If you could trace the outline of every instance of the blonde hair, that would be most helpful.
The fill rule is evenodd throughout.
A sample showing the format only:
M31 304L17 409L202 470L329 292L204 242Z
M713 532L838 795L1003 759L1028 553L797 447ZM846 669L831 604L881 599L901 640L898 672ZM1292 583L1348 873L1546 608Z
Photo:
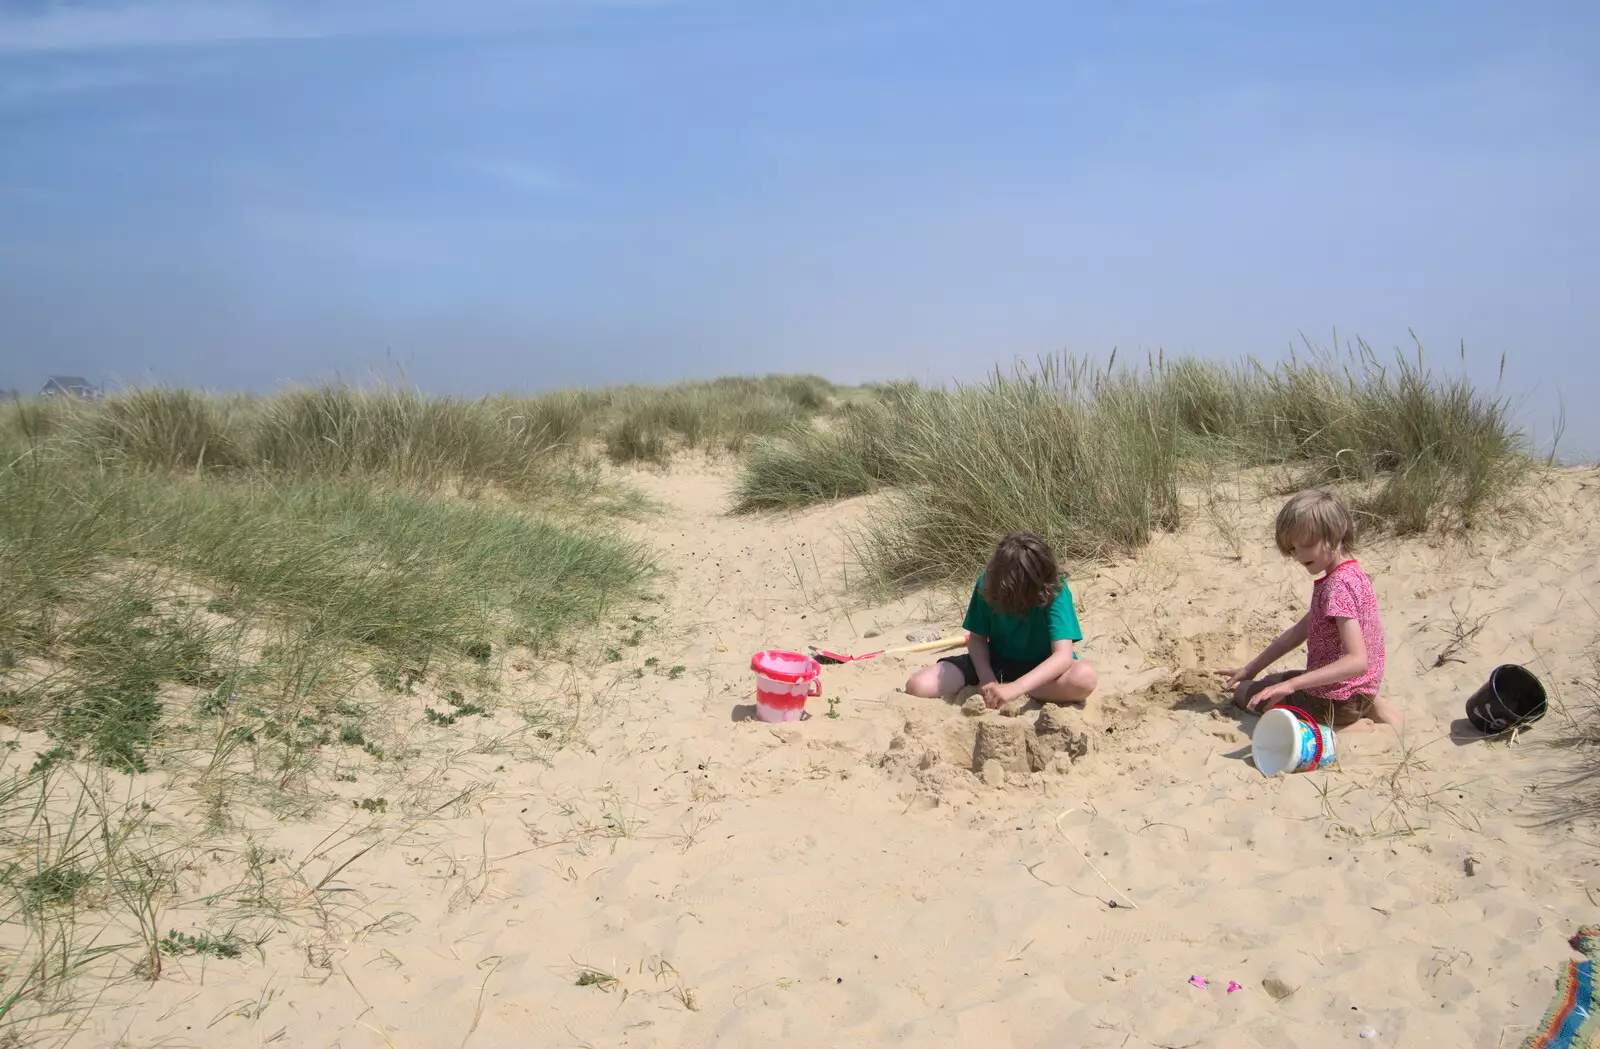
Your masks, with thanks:
M1312 489L1297 493L1281 509L1276 520L1275 538L1278 549L1287 557L1291 552L1296 539L1309 539L1348 552L1354 550L1357 535L1354 517L1336 493L1322 489Z

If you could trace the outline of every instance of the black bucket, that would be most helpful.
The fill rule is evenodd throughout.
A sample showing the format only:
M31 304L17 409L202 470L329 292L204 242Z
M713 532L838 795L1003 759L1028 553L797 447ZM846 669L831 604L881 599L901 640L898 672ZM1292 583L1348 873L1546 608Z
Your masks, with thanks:
M1520 665L1508 664L1497 667L1491 674L1488 681L1468 699L1465 712L1473 727L1487 735L1496 735L1533 722L1543 717L1547 709L1545 689L1535 675Z

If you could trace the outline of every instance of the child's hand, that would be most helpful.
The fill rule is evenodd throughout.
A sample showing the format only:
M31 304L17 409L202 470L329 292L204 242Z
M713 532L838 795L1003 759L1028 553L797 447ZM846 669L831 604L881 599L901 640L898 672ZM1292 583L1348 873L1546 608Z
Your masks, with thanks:
M1223 678L1223 686L1225 690L1231 692L1236 689L1240 682L1247 679L1248 675L1245 668L1225 668L1216 670L1213 672Z
M988 708L996 709L1016 699L1021 693L1012 686L995 682L990 682L982 685L980 691Z
M1279 682L1263 687L1253 693L1245 704L1251 712L1259 712L1269 707L1278 700L1287 698L1293 694L1295 687L1291 680Z

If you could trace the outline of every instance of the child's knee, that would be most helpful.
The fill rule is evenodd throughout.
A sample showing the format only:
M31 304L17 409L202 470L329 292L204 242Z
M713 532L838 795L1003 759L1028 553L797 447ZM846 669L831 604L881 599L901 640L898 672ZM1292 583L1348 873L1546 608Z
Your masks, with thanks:
M1098 672L1089 664L1080 660L1074 662L1066 674L1060 679L1063 686L1074 694L1074 698L1087 698L1098 685Z
M908 695L921 698L939 698L941 694L938 667L926 667L914 673L906 682L905 690Z
M1097 685L1098 675L1094 668L1081 661L1075 661L1069 669L1051 683L1035 690L1032 694L1037 699L1049 702L1077 702L1087 699Z

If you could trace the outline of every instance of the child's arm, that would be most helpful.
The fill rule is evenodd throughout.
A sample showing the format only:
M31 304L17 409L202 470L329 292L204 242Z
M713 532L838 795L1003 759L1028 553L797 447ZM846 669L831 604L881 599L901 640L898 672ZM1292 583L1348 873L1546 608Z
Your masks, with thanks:
M1304 644L1307 640L1309 612L1272 641L1253 659L1243 667L1222 669L1216 672L1225 678L1225 687L1231 689L1243 681L1253 679L1262 671L1290 652Z
M1001 705L1030 692L1034 688L1059 678L1066 674L1074 659L1074 642L1070 640L1060 640L1052 643L1052 654L1041 663L1015 681L1000 686L996 697Z
M1263 689L1250 699L1266 702L1286 696L1297 689L1318 688L1324 684L1337 684L1363 675L1366 671L1366 639L1362 635L1362 621L1339 615L1333 622L1339 629L1339 650L1345 653L1325 667L1317 667L1293 678Z
M997 681L992 665L987 636L969 632L968 637L967 650L977 675L980 687Z

